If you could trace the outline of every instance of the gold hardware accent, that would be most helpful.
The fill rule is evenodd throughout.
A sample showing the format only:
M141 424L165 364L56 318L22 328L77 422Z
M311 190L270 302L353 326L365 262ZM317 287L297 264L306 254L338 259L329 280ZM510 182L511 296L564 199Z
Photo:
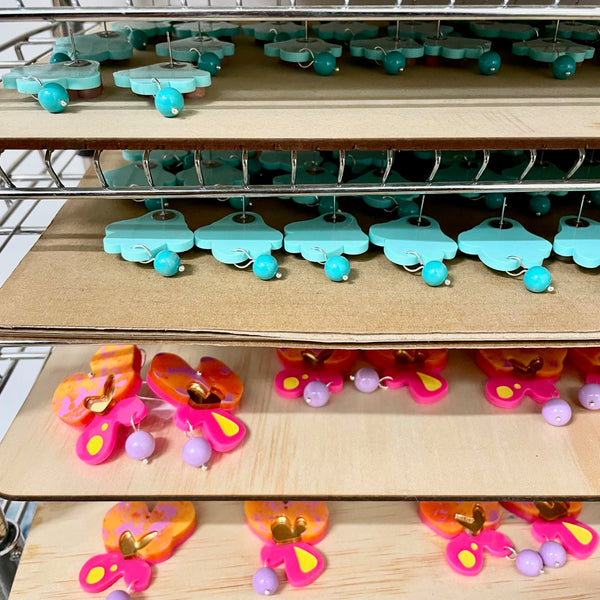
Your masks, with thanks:
M273 540L276 544L284 544L297 542L301 541L301 536L307 527L306 522L302 516L297 517L293 526L288 516L283 515L276 518L271 525L271 529Z
M219 391L206 385L206 383L198 381L195 381L188 387L187 392L189 396L188 405L195 409L207 409L220 407L221 403L223 399Z
M102 415L108 412L112 407L114 403L115 386L114 379L114 375L110 374L106 379L103 389L102 394L98 396L89 396L85 398L83 402L86 409L96 414Z
M462 525L465 530L475 536L479 534L483 530L486 518L484 509L479 504L474 504L472 511L472 515L464 515L457 512L454 517L457 522Z
M545 521L553 521L568 515L568 503L561 501L536 501L534 503L540 514L540 518Z
M396 350L394 353L394 357L396 362L401 365L421 364L425 362L427 358L427 352L422 350Z
M144 548L158 535L157 530L144 535L138 539L135 538L131 531L128 530L123 532L119 539L119 549L124 558L131 558L136 556L138 552Z
M313 367L320 365L332 356L334 350L323 350L319 351L305 350L301 352L301 354L304 362L308 364Z
M541 356L537 356L532 359L527 364L523 363L517 359L511 358L509 361L515 371L516 371L522 376L533 378L535 377L537 372L542 368L544 364L544 360Z

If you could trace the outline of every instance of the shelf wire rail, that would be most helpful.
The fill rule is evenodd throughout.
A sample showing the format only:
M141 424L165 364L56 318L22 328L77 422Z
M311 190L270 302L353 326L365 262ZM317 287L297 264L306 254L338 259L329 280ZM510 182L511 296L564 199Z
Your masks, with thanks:
M30 0L3 0L9 5L0 9L0 19L75 21L110 21L139 19L150 20L219 20L223 19L246 20L328 20L379 19L407 20L416 18L434 20L504 19L527 19L544 20L567 19L591 20L600 18L600 6L591 0L582 1L548 0L537 2L518 0L498 0L491 2L468 3L460 0L448 0L434 4L397 0L377 5L362 5L351 0L341 0L340 4L307 5L293 0L271 5L264 0L258 5L251 0L232 0L230 5L213 6L208 2L197 3L192 0L181 0L175 5L165 1L162 6L136 6L134 0L122 0L122 6L106 7L98 0L72 2L73 6L55 6L51 8L39 8Z

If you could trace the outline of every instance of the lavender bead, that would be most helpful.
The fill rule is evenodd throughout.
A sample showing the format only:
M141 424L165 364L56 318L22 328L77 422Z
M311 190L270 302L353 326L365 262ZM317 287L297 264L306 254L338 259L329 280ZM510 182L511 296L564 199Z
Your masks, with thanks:
M279 579L276 572L272 569L267 567L263 567L256 571L253 577L253 587L256 592L261 595L271 595L275 593L279 585Z
M565 426L571 419L572 413L570 405L565 401L559 398L554 398L545 403L542 408L542 415L546 422L554 426Z
M524 575L530 577L538 576L542 572L543 560L539 553L532 550L527 549L518 553L516 559L516 568Z
M120 590L116 590L110 593L109 593L105 600L130 600L130 596L127 592Z
M138 430L129 435L126 441L125 449L127 454L133 459L142 461L148 459L154 453L155 447L155 440L152 435L145 431Z
M582 386L579 391L578 395L579 401L583 407L592 410L596 410L600 409L600 384L590 383Z
M354 376L354 386L360 391L366 393L370 393L376 390L379 385L379 375L374 369L367 367L363 367L358 370Z
M311 381L304 388L303 396L306 403L313 407L321 407L328 403L329 397L329 390L326 384L319 381Z
M212 452L212 448L208 442L204 438L198 437L192 437L185 444L182 451L182 456L184 461L194 467L204 467L211 457Z
M567 557L566 551L560 543L553 541L547 541L541 545L539 552L543 560L545 566L552 568L557 568L561 567L566 563Z

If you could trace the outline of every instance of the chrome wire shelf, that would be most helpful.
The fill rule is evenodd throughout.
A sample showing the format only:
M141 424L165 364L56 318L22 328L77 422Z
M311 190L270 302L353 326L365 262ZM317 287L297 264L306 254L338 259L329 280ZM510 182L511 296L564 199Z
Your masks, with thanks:
M402 0L378 5L364 5L347 0L335 5L309 5L292 0L275 6L257 5L251 0L236 0L229 5L211 6L210 0L206 5L198 6L194 0L178 0L177 6L147 7L134 6L133 0L123 0L122 7L105 7L97 1L82 4L79 0L72 1L73 6L42 8L34 6L27 0L13 0L14 6L0 9L0 19L72 21L135 20L212 20L231 19L239 21L248 20L323 20L381 19L404 20L417 19L438 20L505 19L533 19L540 20L573 19L585 20L600 19L600 7L597 2L582 3L578 1L544 0L540 2L524 2L520 0L503 0L495 2L467 3L455 0L433 4L414 2L406 3Z
M194 151L194 165L199 182L197 186L160 187L154 185L148 148L141 162L147 180L148 186L109 187L101 163L101 149L94 153L94 164L99 186L91 187L67 187L61 171L57 171L54 166L54 151L45 150L45 165L54 187L40 188L20 187L0 165L0 200L31 199L76 199L81 200L103 198L142 200L151 197L160 197L166 200L181 198L263 197L334 196L429 194L539 193L558 192L587 192L600 190L600 179L575 179L576 175L586 158L586 150L578 149L576 161L561 180L525 180L538 159L538 150L529 150L529 161L519 177L513 181L483 181L490 159L490 150L481 151L481 163L473 181L455 182L434 181L441 163L442 151L436 149L431 172L424 182L389 183L388 178L391 172L395 154L395 150L387 150L386 166L382 171L381 181L376 184L345 183L346 155L344 150L339 150L337 184L297 184L298 160L296 151L290 151L291 171L289 184L258 185L250 184L248 150L242 150L241 163L244 185L204 185L204 176L200 150Z

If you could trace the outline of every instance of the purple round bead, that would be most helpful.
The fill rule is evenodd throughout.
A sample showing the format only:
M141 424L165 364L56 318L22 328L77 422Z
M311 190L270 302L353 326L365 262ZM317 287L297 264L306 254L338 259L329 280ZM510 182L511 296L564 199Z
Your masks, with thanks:
M153 436L146 431L138 430L129 435L125 445L126 453L132 458L136 460L144 460L150 457L154 453L155 447L155 440Z
M329 397L329 390L327 385L319 381L311 381L304 387L303 396L306 403L313 407L321 407L328 403Z
M541 572L543 567L543 560L539 553L532 550L527 549L518 553L516 559L516 568L524 575L530 577L538 576Z
M600 384L590 383L582 386L579 391L578 396L579 401L584 408L591 410L596 410L600 409Z
M553 541L547 541L541 545L539 552L543 560L545 566L552 568L557 568L561 567L566 563L567 557L566 551L560 543Z
M116 590L110 593L109 593L105 600L130 600L130 595L126 592L122 590Z
M198 437L192 437L185 444L182 451L182 456L184 461L194 467L200 467L206 464L210 460L212 453L212 448L208 442L204 438Z
M554 398L545 403L542 408L542 415L546 422L554 426L564 426L571 420L572 414L570 405L565 401L559 398Z
M268 567L263 567L256 571L253 577L253 587L256 592L261 595L273 595L279 587L279 579L277 573L272 569Z
M354 376L354 386L360 391L366 393L370 393L378 389L379 383L379 375L374 369L367 367L363 367L358 370Z

